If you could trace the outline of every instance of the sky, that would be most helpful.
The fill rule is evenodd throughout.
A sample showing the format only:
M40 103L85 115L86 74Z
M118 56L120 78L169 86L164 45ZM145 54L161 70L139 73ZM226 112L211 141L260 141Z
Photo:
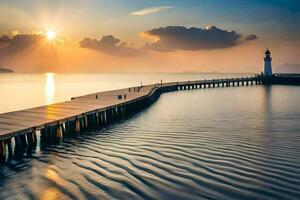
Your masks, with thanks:
M18 72L108 72L142 73L147 72L234 72L242 73L247 72L259 73L263 68L263 58L265 50L268 46L272 54L274 72L300 72L300 1L296 0L161 0L28 0L0 0L0 67L13 69Z

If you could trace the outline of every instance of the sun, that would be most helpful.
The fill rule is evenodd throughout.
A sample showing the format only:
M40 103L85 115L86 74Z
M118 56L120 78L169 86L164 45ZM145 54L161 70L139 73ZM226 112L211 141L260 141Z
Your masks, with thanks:
M56 37L56 32L54 31L47 31L46 34L47 39L50 40L54 40Z

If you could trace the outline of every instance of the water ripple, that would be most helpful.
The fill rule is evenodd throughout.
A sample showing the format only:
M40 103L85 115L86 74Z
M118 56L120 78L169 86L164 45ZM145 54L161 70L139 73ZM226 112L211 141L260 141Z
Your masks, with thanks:
M72 138L65 139L62 144L48 147L44 151L39 151L30 158L26 158L21 161L14 161L0 168L0 199L10 198L15 199L25 198L30 199L56 198L61 199L300 199L300 145L300 126L293 120L299 120L300 116L299 107L288 110L274 108L269 106L270 97L250 96L244 95L252 100L245 105L241 88L231 89L231 96L226 96L219 90L221 97L216 90L206 90L205 94L198 91L185 91L163 95L153 106L125 121L121 121L98 131L88 133ZM276 91L272 90L272 105L280 104ZM265 92L263 87L248 88L246 92ZM285 104L294 105L295 98L285 99ZM238 107L231 104L238 97L241 101ZM218 98L225 98L223 107L219 105ZM273 110L263 110L266 106ZM291 109L287 105L284 109Z

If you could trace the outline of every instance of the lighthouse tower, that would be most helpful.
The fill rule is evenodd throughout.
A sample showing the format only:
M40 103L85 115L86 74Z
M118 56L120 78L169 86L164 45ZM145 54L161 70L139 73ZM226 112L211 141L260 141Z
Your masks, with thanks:
M272 59L270 55L271 53L267 47L266 53L265 51L265 55L264 62L265 62L264 69L264 75L267 76L272 76L272 67L271 63Z

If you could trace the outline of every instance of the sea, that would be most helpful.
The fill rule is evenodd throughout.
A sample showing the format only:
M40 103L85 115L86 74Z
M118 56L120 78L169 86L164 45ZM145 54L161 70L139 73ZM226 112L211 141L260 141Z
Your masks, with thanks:
M254 85L225 88L210 88L194 90L185 90L161 94L159 99L149 107L125 120L121 120L95 131L91 131L73 138L66 138L63 142L43 148L39 147L29 156L0 165L0 199L143 199L243 199L281 199L300 199L300 86ZM9 112L68 100L72 97L102 91L161 82L180 81L252 76L255 74L180 73L170 74L165 73L133 74L30 74L15 73L11 74L0 74L0 113Z

